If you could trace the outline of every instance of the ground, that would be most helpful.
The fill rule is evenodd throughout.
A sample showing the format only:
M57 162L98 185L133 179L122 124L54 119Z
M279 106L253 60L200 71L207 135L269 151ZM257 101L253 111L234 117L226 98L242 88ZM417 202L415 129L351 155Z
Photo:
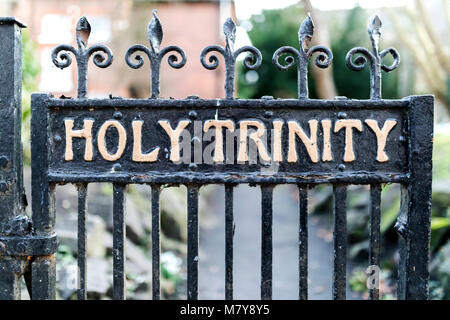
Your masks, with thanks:
M260 299L260 263L261 259L260 240L260 193L259 188L241 184L234 192L234 214L236 227L234 241L234 299ZM296 186L286 185L276 186L274 193L273 230L273 299L298 299L298 203L295 197L297 191ZM199 299L224 299L224 190L223 186L216 186L217 190L210 193L213 195L209 202L211 207L209 214L204 217L200 234L199 293ZM331 299L333 263L333 251L331 227L331 215L309 215L309 288L308 293L309 299ZM347 295L349 299L358 298L347 288Z

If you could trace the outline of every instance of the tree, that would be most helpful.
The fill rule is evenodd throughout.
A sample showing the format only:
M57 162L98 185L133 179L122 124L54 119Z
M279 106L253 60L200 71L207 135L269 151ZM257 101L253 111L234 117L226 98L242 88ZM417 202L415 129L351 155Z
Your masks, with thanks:
M447 24L447 32L444 32L444 36L440 37L436 34L435 25L437 25L430 20L429 13L425 8L421 0L416 0L414 7L405 7L397 12L391 10L387 10L390 19L399 35L398 39L406 46L413 57L420 74L424 80L428 88L443 105L446 105L448 113L450 110L450 61L448 35L450 31L450 19L449 2L445 0L443 2L442 11Z

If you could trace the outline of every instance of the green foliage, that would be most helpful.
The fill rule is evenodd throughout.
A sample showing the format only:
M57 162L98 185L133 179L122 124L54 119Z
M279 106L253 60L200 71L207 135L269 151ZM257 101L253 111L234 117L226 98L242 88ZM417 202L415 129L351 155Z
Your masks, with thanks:
M259 77L258 81L254 83L249 83L246 78L247 74L254 71L247 71L239 65L238 86L238 96L242 98L259 98L264 95L271 95L277 98L297 98L297 69L294 65L289 71L279 71L272 63L272 55L280 46L291 46L298 49L298 29L305 16L304 10L297 4L283 9L273 10L264 10L261 15L252 16L250 20L252 27L248 33L253 45L261 51L263 58L262 66L257 70ZM356 72L351 70L346 66L345 59L347 53L352 47L363 46L371 50L371 46L367 30L368 15L362 8L357 7L348 13L345 18L330 13L324 21L328 21L328 25L331 41L331 49L333 53L333 78L339 95L357 99L368 99L370 82L368 64L362 71ZM397 84L398 80L398 72L388 73L383 72L382 83L382 93L384 98L398 98ZM309 81L310 97L316 99L315 85L310 71ZM393 59L387 55L383 60L383 64L390 65ZM387 47L387 44L381 41L381 48ZM310 59L310 68L316 68ZM328 28L324 24L315 28ZM279 61L284 63L284 55Z
M432 299L450 299L450 240L445 245L441 247L440 251L436 254L431 264L431 273L430 290L430 294Z
M166 263L162 263L161 266L161 275L165 278L173 282L176 287L182 279L181 278L179 274L180 273L175 273L169 268L167 268L167 264Z
M435 134L434 138L433 151L433 179L450 179L450 134Z
M23 29L22 46L22 141L24 148L24 164L29 165L30 163L30 122L29 124L31 110L30 107L30 102L31 94L37 90L37 82L40 71L41 70L35 42L31 38L27 29Z
M448 217L434 217L431 222L431 229L432 233L434 231L442 228L446 228L450 226L450 218Z
M399 197L395 197L393 201L386 202L382 202L381 207L381 212L380 233L385 234L388 229L393 226L397 218L399 212L400 204L400 198L398 190L393 190L393 188L385 188L382 190L383 194L387 194L389 192L396 192ZM389 184L388 187L392 187Z
M331 47L333 54L333 76L335 85L339 95L345 96L356 99L368 99L370 90L369 65L367 64L365 68L361 71L356 72L349 69L346 65L345 59L348 52L351 48L361 46L371 50L371 45L369 36L367 30L368 13L360 7L356 7L348 12L346 18L335 21L335 25L330 26L330 31ZM386 73L382 70L382 97L388 99L399 98L397 89L398 77L398 72ZM390 54L383 59L384 65L390 65L393 61ZM381 49L388 46L381 37L380 45Z
M68 245L60 244L58 247L57 251L55 254L55 258L57 262L61 263L63 266L76 262L76 258L75 260L74 254L71 249Z
M350 276L349 283L350 287L352 291L356 292L363 293L367 290L367 286L366 281L367 283L367 277L364 271L360 270L357 270L353 272L354 273Z
M250 20L252 27L248 33L253 45L261 51L263 59L261 67L257 71L259 78L256 83L249 83L246 79L246 73L251 71L247 71L240 65L240 71L238 77L238 96L244 98L259 98L264 95L271 95L278 98L293 98L297 96L297 70L295 66L286 71L279 71L272 63L272 55L279 47L286 46L290 46L298 48L298 28L305 15L304 11L298 4L285 9L273 10L263 10L261 15L252 16ZM281 57L279 62L283 62L284 57Z
M438 133L434 134L433 153L433 175L434 187L432 199L431 236L431 251L435 252L439 251L445 241L449 238L450 228L450 199L449 197L450 189L447 184L450 178L450 134Z
M22 46L22 56L23 54L22 63L22 75L23 91L29 93L35 91L37 87L37 78L41 70L37 53L36 43L32 40L27 29L23 29Z

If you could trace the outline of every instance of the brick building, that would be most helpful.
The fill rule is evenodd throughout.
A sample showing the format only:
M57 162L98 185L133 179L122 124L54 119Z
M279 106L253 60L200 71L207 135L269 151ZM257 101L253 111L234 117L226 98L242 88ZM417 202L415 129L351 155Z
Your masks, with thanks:
M183 98L190 95L197 95L203 98L215 98L224 96L224 68L222 59L218 69L213 71L207 70L200 64L200 52L205 46L213 44L225 44L221 26L228 16L234 17L234 0L199 1L181 0L152 1L148 0L10 0L2 6L3 15L13 15L28 26L31 37L36 41L42 68L39 83L39 92L51 92L57 95L76 96L77 74L75 58L70 67L63 70L56 68L51 61L51 52L58 44L71 44L76 47L75 36L75 29L77 21L82 15L86 15L92 27L89 44L100 43L107 45L114 54L113 64L105 69L98 69L90 60L89 67L89 97L105 97L109 95L143 98L150 97L150 72L148 60L144 56L144 65L136 70L129 68L124 59L126 50L134 44L143 44L149 46L147 35L147 26L152 16L152 9L157 9L159 18L163 27L164 35L162 46L177 45L184 49L187 57L187 64L181 69L173 69L168 64L166 55L161 66L161 97Z

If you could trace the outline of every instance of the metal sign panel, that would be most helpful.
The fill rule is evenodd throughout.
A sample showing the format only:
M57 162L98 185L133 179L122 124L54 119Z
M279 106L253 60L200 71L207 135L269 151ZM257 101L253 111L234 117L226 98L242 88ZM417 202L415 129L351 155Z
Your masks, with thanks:
M48 131L42 130L42 139L46 141L50 157L48 171L49 180L73 182L108 181L135 183L235 182L245 183L270 182L279 183L318 182L399 182L406 178L407 168L407 112L409 103L408 99L400 100L359 101L353 100L253 100L229 99L209 100L195 99L177 100L151 99L145 100L123 99L90 100L78 99L55 99L45 95L34 95L33 102L48 120Z

